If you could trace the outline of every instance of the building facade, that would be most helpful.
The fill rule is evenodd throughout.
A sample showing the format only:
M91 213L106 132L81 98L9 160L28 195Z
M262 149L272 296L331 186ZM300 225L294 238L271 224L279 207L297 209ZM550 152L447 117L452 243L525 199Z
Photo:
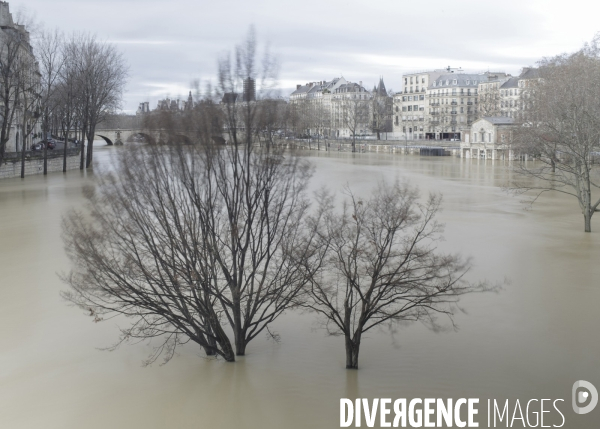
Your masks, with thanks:
M488 159L495 160L508 160L514 158L514 153L511 146L512 136L516 121L512 118L503 116L496 116L494 117L483 117L475 121L469 128L464 130L463 134L463 138L460 144L461 150L461 157L466 158Z
M393 96L393 110L392 115L394 135L402 137L409 140L421 140L426 138L429 108L427 89L432 81L436 79L447 70L434 70L402 75L403 90Z
M30 43L30 35L24 26L15 23L9 10L8 2L0 1L0 44L2 48L0 53L3 57L2 67L7 69L2 71L0 81L0 87L4 91L7 86L9 98L2 97L0 103L8 102L11 110L14 111L11 122L7 124L9 131L9 138L5 146L5 152L21 151L25 144L25 150L29 150L31 145L42 138L40 123L38 118L39 110L39 99L41 76L38 63L34 55L33 49ZM23 129L26 134L25 142L23 140ZM18 99L14 95L18 93ZM15 76L19 76L18 80Z
M325 81L310 82L303 85L297 85L296 90L290 94L289 100L295 116L297 135L319 135L332 138L349 138L354 135L363 136L371 132L373 118L371 104L372 94L362 86L362 81L358 83L349 82L343 77Z

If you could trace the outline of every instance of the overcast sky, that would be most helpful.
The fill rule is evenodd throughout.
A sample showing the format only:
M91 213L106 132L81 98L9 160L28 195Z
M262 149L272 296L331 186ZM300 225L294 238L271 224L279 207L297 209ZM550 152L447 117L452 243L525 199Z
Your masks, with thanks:
M361 82L369 89L383 76L387 89L400 90L402 73L451 66L474 72L493 70L517 74L523 66L534 65L539 58L577 49L600 31L598 2L588 0L553 1L545 0L510 0L491 2L466 0L438 1L375 0L370 2L350 0L308 0L289 2L278 0L170 0L14 0L9 2L12 13L23 6L48 28L60 27L67 33L83 31L95 33L99 38L118 44L130 64L130 77L123 105L125 111L134 112L141 101L150 101L152 110L159 98L186 98L193 80L215 81L217 58L243 40L251 23L255 26L259 43L268 43L281 62L279 81L284 95L288 95L296 84L329 79L342 75L349 81Z

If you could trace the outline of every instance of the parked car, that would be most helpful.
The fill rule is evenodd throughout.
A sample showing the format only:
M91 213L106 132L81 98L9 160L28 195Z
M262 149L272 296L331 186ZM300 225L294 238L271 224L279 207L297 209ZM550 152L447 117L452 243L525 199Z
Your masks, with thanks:
M47 148L51 150L55 148L56 147L56 143L52 140L47 140L49 141L44 141L39 144L45 145L43 144L47 145Z
M44 146L44 144L40 142L32 144L31 149L33 151L43 150Z

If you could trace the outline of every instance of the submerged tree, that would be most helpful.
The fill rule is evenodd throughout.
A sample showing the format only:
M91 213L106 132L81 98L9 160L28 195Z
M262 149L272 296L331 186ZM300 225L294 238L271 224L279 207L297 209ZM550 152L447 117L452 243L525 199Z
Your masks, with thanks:
M322 267L311 279L309 290L311 298L307 306L321 315L330 334L345 337L346 368L357 369L359 353L363 334L379 326L403 322L421 321L433 329L438 326L437 315L447 315L451 321L460 296L472 292L487 290L486 284L470 284L464 277L469 268L469 262L457 254L445 254L436 250L436 243L441 239L442 225L435 220L441 201L440 195L430 195L426 203L419 203L419 192L409 185L397 183L393 185L380 184L369 200L362 200L349 192L350 200L345 202L340 213L334 209L331 197L320 195L320 209L313 220L313 227L321 232L318 249L312 254L314 268L323 260Z
M515 130L513 145L517 151L537 157L535 162L515 164L515 169L525 180L516 181L511 184L513 191L534 193L536 197L547 191L555 191L576 197L583 215L585 232L591 232L591 219L600 206L600 100L600 34L591 43L577 52L542 60L539 65L539 79L528 82L528 86L522 91L522 102L526 109L525 122Z
M257 113L255 101L233 102L224 107L225 115L209 100L196 103L193 115L154 117L174 137L183 133L192 144L182 144L173 137L170 144L128 148L119 155L114 172L101 176L94 191L87 192L91 217L73 211L64 223L64 236L74 269L63 277L72 288L64 296L99 319L112 314L128 316L131 325L123 330L122 339L161 337L162 341L151 361L164 351L169 359L179 344L192 341L203 347L207 353L221 356L228 361L235 361L235 355L244 355L249 342L268 329L269 325L286 310L297 305L312 271L309 266L313 249L314 230L306 230L304 222L308 208L305 190L312 171L305 159L268 144L255 145ZM223 130L223 121L229 121L230 145L221 145L214 134ZM253 63L244 60L243 78L252 77ZM261 124L269 129L268 116L261 116ZM236 77L221 75L222 81L233 82ZM236 57L248 60L252 55L247 52ZM244 124L244 130L239 134L234 124ZM152 128L150 116L146 125Z
M119 157L115 172L101 176L94 192L87 192L91 217L79 212L72 212L64 221L64 235L69 255L74 264L73 272L63 277L72 288L64 297L101 319L107 314L121 314L132 319L131 326L123 329L123 339L161 337L163 342L157 351L166 351L169 359L177 345L190 341L196 342L210 354L217 354L229 361L235 360L232 343L226 333L227 325L233 333L236 355L244 355L247 344L269 326L281 313L295 305L308 277L297 263L307 259L311 248L303 233L302 222L308 206L303 193L311 171L301 159L264 148L259 152L239 151L234 147L215 147L207 145L167 146L158 145L127 149Z

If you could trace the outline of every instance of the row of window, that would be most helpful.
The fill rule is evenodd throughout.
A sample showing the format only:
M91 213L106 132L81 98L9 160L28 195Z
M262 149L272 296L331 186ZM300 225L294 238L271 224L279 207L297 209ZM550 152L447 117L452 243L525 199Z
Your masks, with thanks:
M513 96L513 89L509 89L511 90L501 90L500 92L502 96ZM519 93L517 89L515 87L514 91L514 95L518 95Z
M402 97L402 101L411 101L424 100L426 96L422 95L416 95L414 96L404 96Z
M453 87L451 93L447 87L444 91L444 89L440 90L433 90L428 94L433 97L446 95L447 96L451 94L452 96L461 95L461 96L465 95L469 96L473 95L477 95L477 89L472 90L469 88L465 90L464 88L460 88L460 91L457 91L457 89Z
M447 85L445 86L454 85L458 85L458 80L456 79L451 80L447 79L445 80L435 81L433 82L433 86L442 86ZM466 80L464 85L477 85L482 81L473 80Z
M410 84L417 83L417 84L419 83L419 79L421 79L421 83L425 84L425 78L424 76L418 77L411 76L410 78L406 77L405 78L405 83L404 81L405 86L409 84L409 78L410 80ZM414 77L414 82L413 80Z

